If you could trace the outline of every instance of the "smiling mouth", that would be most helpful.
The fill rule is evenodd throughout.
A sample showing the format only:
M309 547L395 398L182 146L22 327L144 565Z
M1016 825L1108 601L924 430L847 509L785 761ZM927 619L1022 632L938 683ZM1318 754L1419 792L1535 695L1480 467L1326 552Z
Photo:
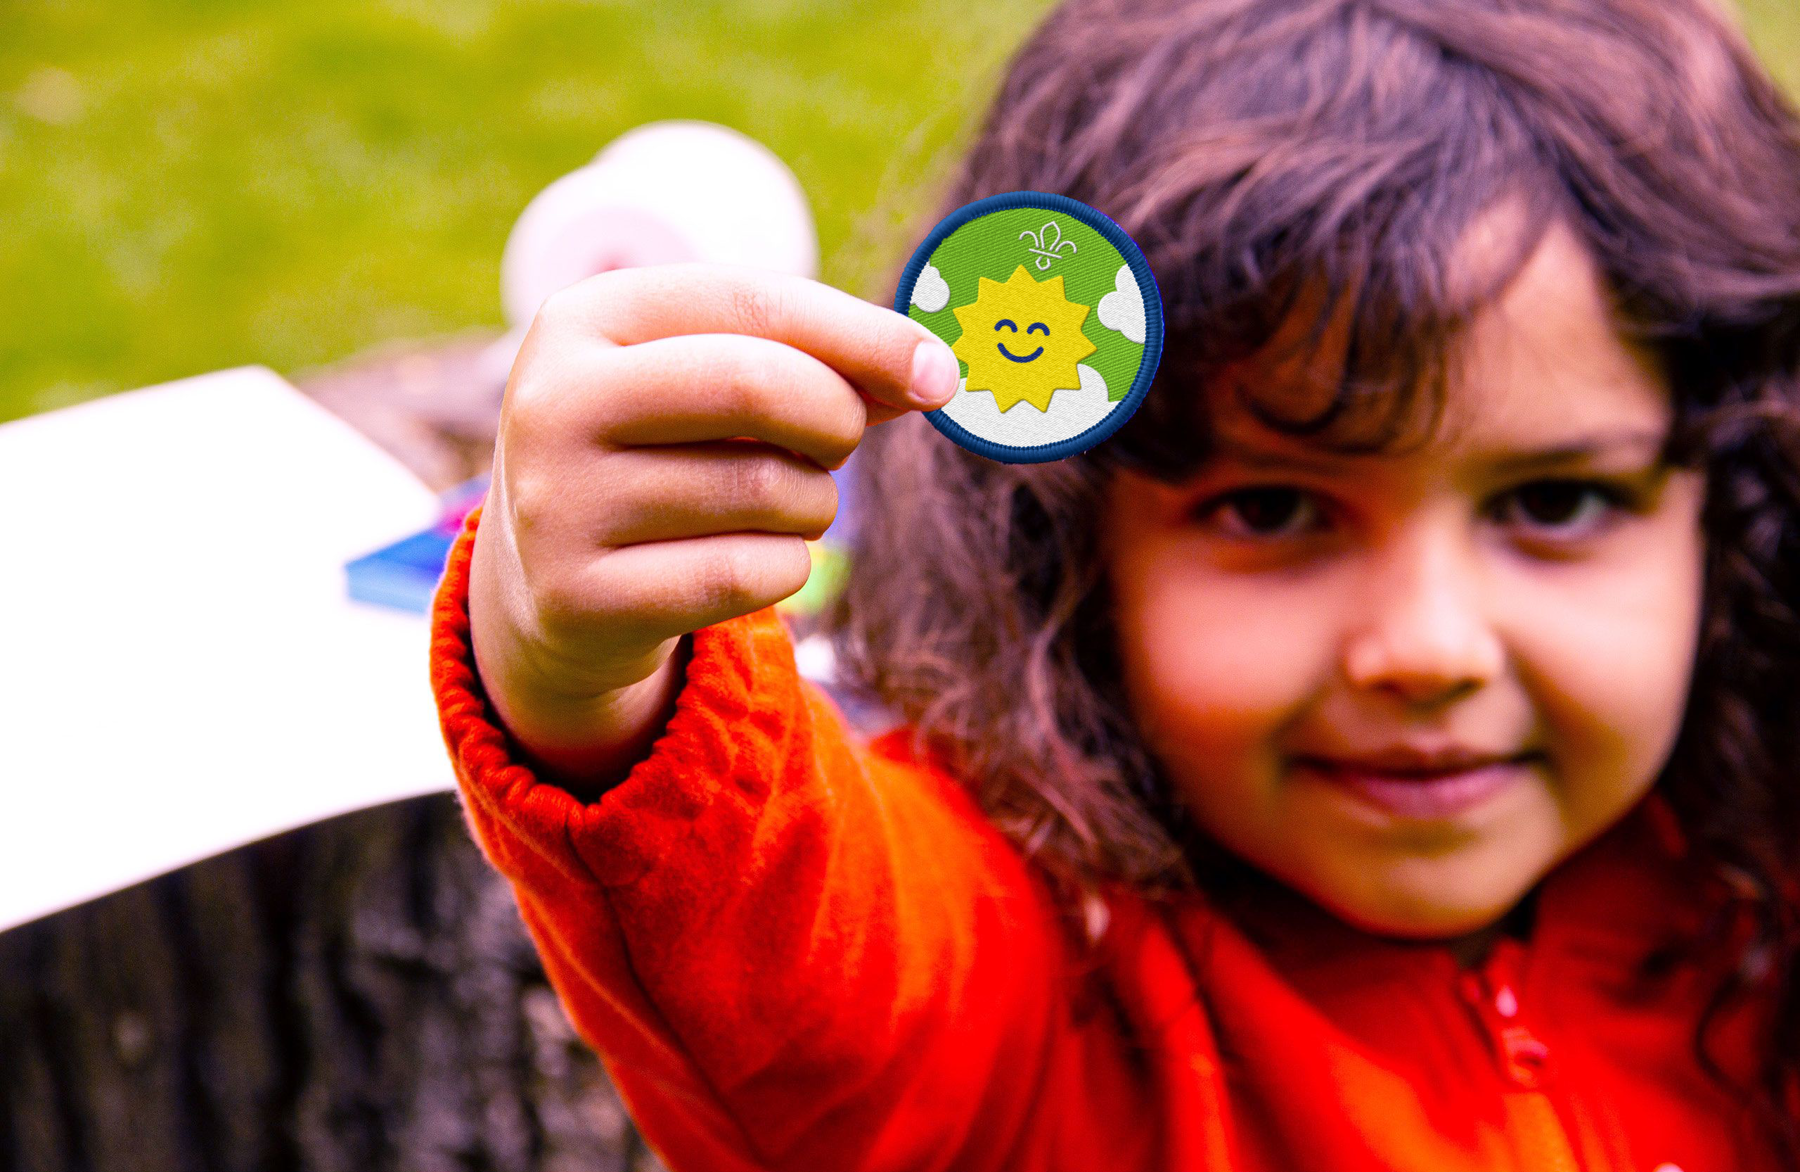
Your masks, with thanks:
M1525 782L1542 754L1528 753L1506 758L1494 757L1442 763L1443 767L1387 765L1300 757L1295 764L1302 772L1393 816L1410 819L1444 819L1470 812L1490 798Z
M1040 346L1029 355L1021 357L1010 352L1005 346L1003 342L997 343L997 347L1003 355L1014 362L1025 363L1032 361L1043 353L1044 348Z

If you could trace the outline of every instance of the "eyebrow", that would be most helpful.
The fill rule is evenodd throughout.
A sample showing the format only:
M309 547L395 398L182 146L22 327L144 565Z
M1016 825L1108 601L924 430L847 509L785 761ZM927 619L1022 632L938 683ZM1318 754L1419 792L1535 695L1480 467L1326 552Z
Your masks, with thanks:
M1647 448L1659 451L1664 440L1663 431L1631 431L1599 434L1581 437L1546 448L1491 457L1485 463L1495 472L1512 472L1573 464L1616 452ZM1275 452L1230 440L1220 440L1214 450L1215 457L1229 459L1250 468L1274 470L1327 471L1340 469L1351 456Z

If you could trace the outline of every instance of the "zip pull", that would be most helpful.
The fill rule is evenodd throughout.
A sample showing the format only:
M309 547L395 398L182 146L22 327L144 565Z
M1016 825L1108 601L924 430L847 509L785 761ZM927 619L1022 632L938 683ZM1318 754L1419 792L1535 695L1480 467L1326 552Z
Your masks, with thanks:
M1463 971L1459 976L1461 992L1485 1030L1504 1077L1516 1088L1536 1090L1547 1084L1553 1076L1549 1048L1522 1023L1517 978L1518 966L1513 941L1500 940L1484 963L1476 969Z

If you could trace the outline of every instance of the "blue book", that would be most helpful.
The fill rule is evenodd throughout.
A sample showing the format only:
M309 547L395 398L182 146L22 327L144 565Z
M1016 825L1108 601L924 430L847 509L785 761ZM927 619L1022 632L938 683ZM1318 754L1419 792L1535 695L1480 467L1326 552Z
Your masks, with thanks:
M484 499L490 478L484 474L442 493L440 517L432 526L346 563L347 594L353 600L416 614L427 614L452 546L468 513Z

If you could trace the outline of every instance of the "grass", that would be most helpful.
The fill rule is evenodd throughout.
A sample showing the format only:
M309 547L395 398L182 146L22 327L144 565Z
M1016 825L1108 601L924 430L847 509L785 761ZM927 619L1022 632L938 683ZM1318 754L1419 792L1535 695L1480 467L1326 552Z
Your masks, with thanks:
M923 211L1011 49L1047 6L1047 0L931 1L909 5L502 3L485 0L140 1L16 0L0 10L0 420L222 366L259 361L286 372L334 361L382 340L501 325L498 260L513 219L535 193L632 126L661 118L700 118L728 124L765 142L786 160L810 195L821 238L824 280L863 292L903 247L907 218Z
M1012 49L1052 0L933 0L875 5L444 0L195 0L101 4L95 0L14 0L0 9L0 421L171 378L254 361L289 373L341 359L377 342L501 325L497 265L509 226L534 193L634 125L661 118L700 118L729 124L766 142L790 164L814 201L827 281L871 296L907 245L911 218L925 210ZM1791 0L1744 0L1754 38L1783 81L1800 88L1800 11Z

